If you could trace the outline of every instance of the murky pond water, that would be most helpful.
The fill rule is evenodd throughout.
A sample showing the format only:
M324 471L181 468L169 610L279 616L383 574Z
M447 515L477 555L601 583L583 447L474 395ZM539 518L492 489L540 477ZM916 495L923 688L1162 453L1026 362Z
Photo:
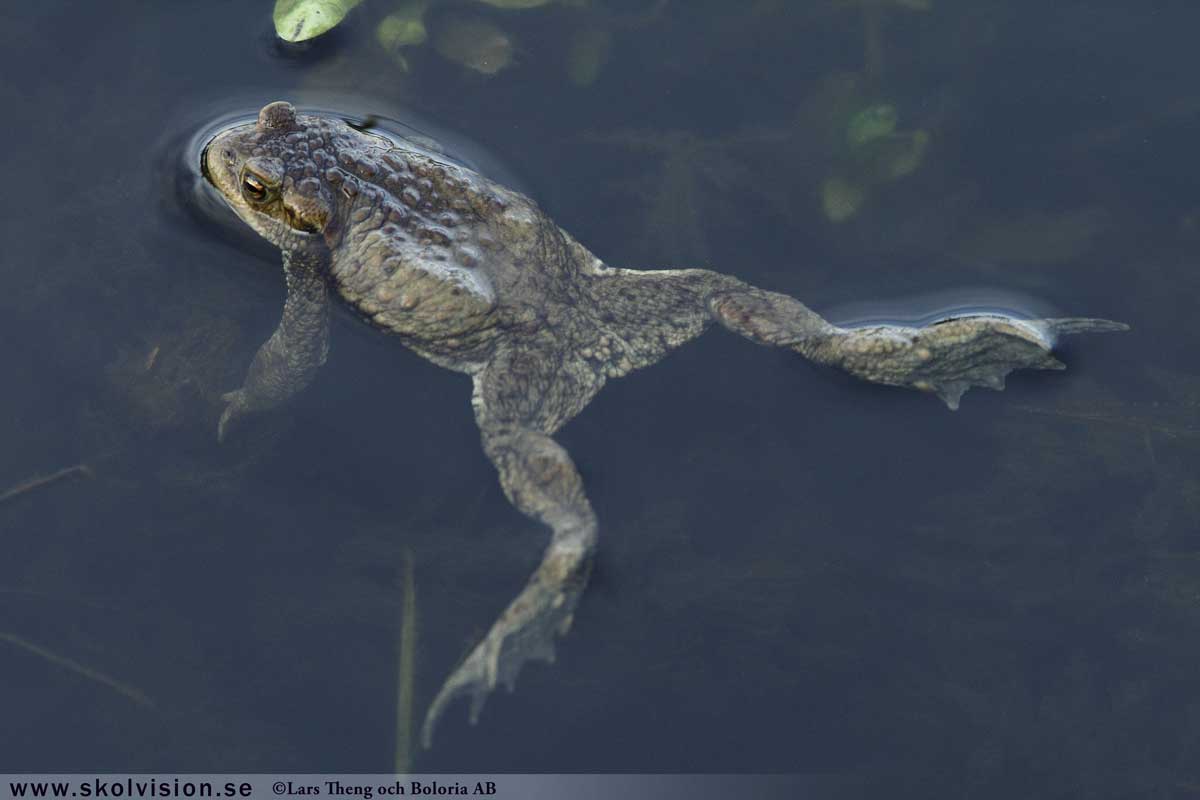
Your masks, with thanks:
M1133 332L1067 343L1068 372L1015 375L1005 393L971 392L955 414L927 396L869 385L713 330L654 368L612 383L560 436L581 469L602 528L596 572L555 665L526 668L514 694L497 693L474 728L457 705L413 765L420 771L755 771L837 773L898 796L1182 796L1200 787L1200 345L1196 327L1200 246L1196 10L1187 4L947 2L896 4L598 0L507 13L470 0L434 2L428 14L431 42L396 55L380 47L375 28L394 6L366 1L331 35L305 48L275 42L269 2L10 4L0 13L2 175L0 489L82 462L95 477L60 481L0 503L0 770L389 771L395 763L399 639L405 558L412 557L417 591L416 714L538 562L546 533L508 506L480 449L465 378L436 368L346 317L335 322L331 359L310 391L220 447L214 437L220 402L277 321L283 293L277 253L198 199L192 158L200 133L273 99L400 121L445 142L449 152L529 192L565 229L614 266L711 266L827 310L915 320L943 305L1022 306L1125 320ZM514 62L492 75L454 61L466 17L510 37Z

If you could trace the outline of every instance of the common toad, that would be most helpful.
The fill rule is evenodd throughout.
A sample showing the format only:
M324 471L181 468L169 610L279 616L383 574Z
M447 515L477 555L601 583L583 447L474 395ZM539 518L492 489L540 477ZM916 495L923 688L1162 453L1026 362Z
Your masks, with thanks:
M308 384L327 356L331 289L362 317L434 363L473 377L472 405L486 455L496 467L505 494L517 509L551 528L551 540L540 565L482 640L444 682L427 713L422 736L427 744L446 705L459 695L470 694L472 722L499 681L511 686L524 661L552 658L555 637L566 632L588 575L598 527L578 471L553 434L587 405L606 381L654 363L714 323L760 344L783 347L866 380L933 392L952 409L972 385L1002 390L1005 375L1017 368L1063 369L1050 350L1059 334L1124 330L1122 323L1082 318L1019 320L996 315L961 316L919 328L886 325L838 328L790 296L759 289L730 276L702 269L640 271L608 267L549 219L532 200L416 146L409 148L327 116L298 114L288 102L273 102L262 109L256 121L215 135L203 154L203 173L240 217L281 250L288 291L280 324L252 361L242 387L230 393L217 430L222 440L245 415L276 406Z

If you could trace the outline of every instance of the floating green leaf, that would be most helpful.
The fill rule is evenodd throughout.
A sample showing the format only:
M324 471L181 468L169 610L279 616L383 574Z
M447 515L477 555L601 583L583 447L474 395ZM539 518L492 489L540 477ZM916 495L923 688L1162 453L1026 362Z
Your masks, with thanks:
M359 4L362 0L277 0L274 8L273 19L277 35L282 39L289 42L299 42L309 40L326 32L340 23L349 11Z

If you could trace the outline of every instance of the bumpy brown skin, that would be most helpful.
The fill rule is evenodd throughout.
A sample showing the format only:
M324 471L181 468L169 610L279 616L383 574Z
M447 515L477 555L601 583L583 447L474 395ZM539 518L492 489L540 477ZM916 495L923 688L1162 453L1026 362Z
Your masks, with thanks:
M553 536L540 566L481 642L445 682L425 718L424 741L448 703L460 694L470 694L472 722L499 681L511 686L522 663L537 656L552 661L554 636L566 633L588 573L598 527L578 472L552 434L585 407L608 379L650 365L715 322L758 343L787 347L812 360L839 367L867 380L938 393L952 409L970 385L1002 389L1005 374L1019 367L1062 369L1050 352L1055 334L1125 329L1118 323L1087 319L1017 321L995 316L962 317L919 329L900 327L837 329L793 298L752 287L728 276L705 270L635 271L609 268L547 218L531 200L416 147L406 148L329 118L298 115L290 104L276 101L262 110L257 121L217 135L204 151L204 174L243 219L282 250L288 293L281 324L252 362L242 388L230 393L217 433L221 439L243 415L277 405L306 385L327 356L329 289L367 319L434 363L474 377L473 405L485 452L496 466L505 495L521 512L548 525Z

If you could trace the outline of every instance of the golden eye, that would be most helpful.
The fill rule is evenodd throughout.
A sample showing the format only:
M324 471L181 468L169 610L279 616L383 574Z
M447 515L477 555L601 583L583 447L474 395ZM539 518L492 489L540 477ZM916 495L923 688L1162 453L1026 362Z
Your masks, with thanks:
M256 201L261 201L267 196L267 190L265 184L258 178L252 174L247 173L243 176L242 185L242 189L247 198Z

